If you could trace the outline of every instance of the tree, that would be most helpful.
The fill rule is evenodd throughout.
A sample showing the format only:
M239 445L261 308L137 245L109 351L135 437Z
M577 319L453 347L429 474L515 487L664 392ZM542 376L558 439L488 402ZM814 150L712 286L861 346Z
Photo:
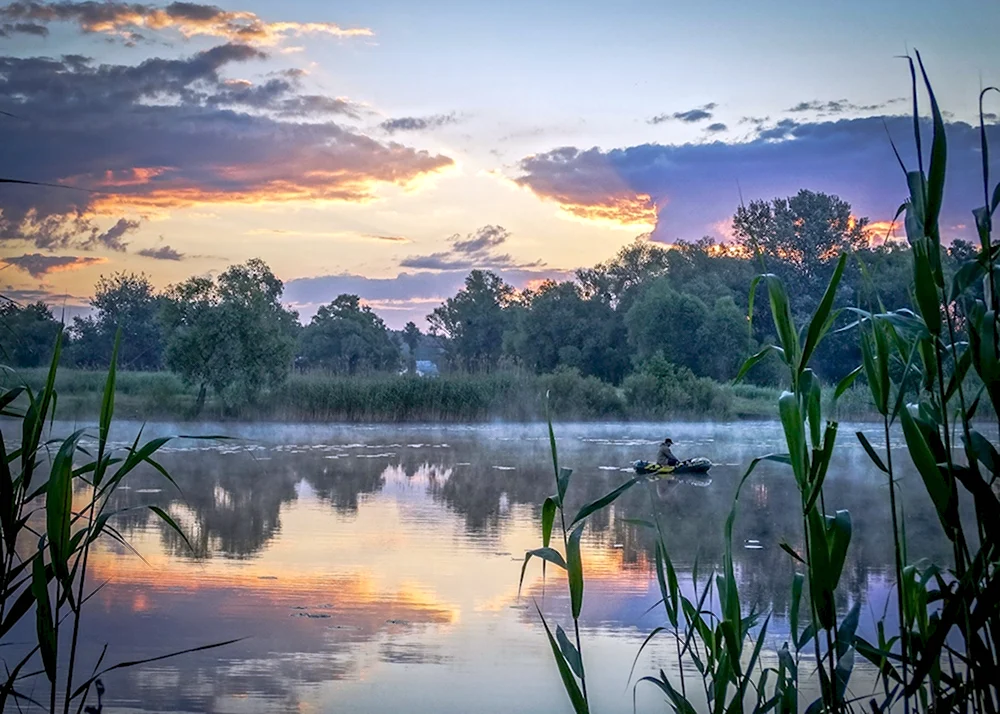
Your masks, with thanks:
M507 310L515 296L514 289L490 271L473 270L466 279L464 288L436 309L427 317L431 333L444 337L446 354L451 363L467 370L487 370L496 366L502 353L504 333L509 325Z
M752 254L759 253L798 267L800 271L809 274L822 264L836 260L842 250L866 248L868 244L868 219L853 217L850 204L836 196L814 192L803 189L796 196L785 199L777 198L770 202L759 200L738 208L733 220L734 231L740 244Z
M23 307L10 300L0 299L0 360L14 367L35 367L45 365L50 361L56 337L61 329L61 324L53 316L49 307L40 301Z
M421 342L423 336L420 330L414 322L410 321L406 323L402 332L402 341L407 346L408 352L408 368L411 372L416 370L416 351Z
M720 381L728 381L734 378L743 362L750 354L749 335L746 312L738 307L730 296L719 297L694 336L698 348L699 358L698 362L699 368L698 373Z
M645 360L658 353L672 363L687 367L700 376L705 374L702 350L705 346L698 343L697 335L708 318L709 309L698 297L675 291L667 278L660 278L653 282L636 300L625 316L629 342L636 350L636 359Z
M358 295L342 294L328 305L320 307L310 324L302 330L299 340L299 354L303 366L321 368L340 373L352 374L393 369L399 365L399 350L393 341L383 321L366 305L361 305Z
M109 362L117 330L121 329L121 342L119 348L119 366L126 369L145 370L159 369L163 363L163 341L158 318L162 300L157 296L148 275L120 272L109 277L101 276L95 287L95 293L90 303L96 315L75 318L73 330L76 338L70 352L70 360L77 365L87 367L105 367Z
M549 281L533 292L525 292L524 309L520 312L515 328L505 343L506 350L537 372L552 372L561 367L577 368L582 374L615 383L619 382L628 369L630 359L624 323L620 314L613 309L608 302L599 298L583 299L580 286L571 282L556 283Z
M255 402L263 391L279 386L287 377L294 354L298 315L280 305L283 284L260 259L252 259L243 264L231 266L214 281L206 277L194 277L168 290L161 318L169 334L166 353L167 364L190 384L199 386L198 410L203 406L207 388L211 387L227 408Z
M668 267L668 251L663 247L651 242L645 237L639 237L632 243L622 248L613 259L589 269L581 269L576 272L576 276L581 285L584 296L602 299L608 302L613 306L624 311L630 307L636 288L649 281L665 274Z

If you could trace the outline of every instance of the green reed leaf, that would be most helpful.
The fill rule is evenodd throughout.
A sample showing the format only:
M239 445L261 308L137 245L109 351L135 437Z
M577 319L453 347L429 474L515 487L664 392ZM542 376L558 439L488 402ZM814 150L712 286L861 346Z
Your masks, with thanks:
M580 522L593 513L611 504L620 496L633 486L645 480L645 476L637 476L622 484L607 494L596 500L582 507L569 525L571 527Z
M571 533L567 540L566 571L567 569L571 603L571 610L574 619L578 619L582 608L584 589L584 582L582 560L580 549L580 540L586 524L581 522Z
M885 473L889 473L888 469L863 432L857 431L856 435L860 443L875 466Z
M771 353L776 353L784 360L784 351L778 346L769 344L752 356L746 359L742 365L736 377L733 382L734 384L739 383L750 369L763 360Z
M807 335L799 363L800 370L806 367L813 352L820 343L836 317L836 313L832 313L832 307L847 261L847 252L842 252L839 258L833 274L828 284L825 292L808 326Z
M796 480L800 487L804 487L806 481L807 465L807 455L804 428L798 399L795 394L786 391L779 398L779 411L793 470Z
M42 555L45 548L44 539L40 539L37 552L33 560L31 590L34 598L36 614L36 634L45 673L50 682L54 684L56 678L57 658L57 637L48 588L49 577Z
M588 714L589 710L588 704L584 697L569 665L540 610L536 603L536 610L543 625L565 689L571 701L575 714Z
M542 541L544 547L549 547L557 506L555 499L552 497L547 497L543 503L542 510Z
M526 551L521 571L518 590L519 596L522 587L527 565L532 557L540 558L545 561L550 562L565 570L567 569L567 565L561 554L557 551L548 547Z
M903 408L900 413L904 436L910 456L922 478L926 489L931 498L943 526L950 539L956 524L951 522L951 490L938 467L937 462L923 432L907 408Z
M556 638L563 656L573 672L579 678L583 679L583 667L581 655L573 644L568 638L565 632L561 626L557 625L556 630Z

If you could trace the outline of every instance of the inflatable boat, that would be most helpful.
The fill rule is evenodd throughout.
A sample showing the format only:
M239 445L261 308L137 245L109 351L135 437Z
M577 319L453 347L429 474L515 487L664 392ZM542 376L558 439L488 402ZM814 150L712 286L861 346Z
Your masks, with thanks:
M679 462L672 466L643 461L635 461L633 466L637 474L644 474L656 478L685 474L705 474L713 467L712 461L704 457L696 457Z

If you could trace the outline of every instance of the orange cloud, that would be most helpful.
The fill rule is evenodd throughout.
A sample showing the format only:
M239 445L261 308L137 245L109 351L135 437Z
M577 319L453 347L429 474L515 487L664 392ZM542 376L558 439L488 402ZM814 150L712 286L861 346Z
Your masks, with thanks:
M592 204L568 203L560 202L560 208L567 213L590 222L605 223L611 223L620 227L652 229L656 224L658 211L656 205L648 194L637 194L633 196L613 197L599 203Z
M343 28L333 22L267 22L254 13L246 11L228 11L213 5L184 2L176 2L161 8L148 4L112 2L43 2L15 3L0 10L0 18L13 21L26 21L39 23L64 22L75 23L82 31L117 36L131 44L144 39L142 30L162 31L171 29L186 38L198 36L218 37L233 42L270 46L278 44L287 37L311 34L338 37L373 36L373 31L368 28Z
M902 231L902 221L876 221L869 223L867 227L869 234L869 242L872 244L897 237L899 237L899 232Z

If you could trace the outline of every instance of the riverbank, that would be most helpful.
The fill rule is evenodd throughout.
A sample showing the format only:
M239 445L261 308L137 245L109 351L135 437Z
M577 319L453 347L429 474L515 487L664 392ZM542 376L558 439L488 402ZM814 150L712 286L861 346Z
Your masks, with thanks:
M119 372L117 377L116 413L123 418L148 419L325 422L366 423L533 421L545 418L545 396L548 391L553 415L558 420L614 420L627 421L675 418L726 420L774 418L779 390L773 388L726 384L700 379L661 385L662 399L655 399L632 383L617 387L571 371L540 375L514 371L472 375L452 374L429 378L389 374L349 377L320 373L296 373L280 388L262 396L256 404L227 408L211 393L200 413L196 415L197 390L170 372ZM67 419L90 418L98 413L106 372L61 368L57 377L57 417ZM837 416L842 419L864 419L873 415L866 392L851 389L838 401ZM45 370L27 369L4 375L5 387L24 383L36 389L45 379Z

